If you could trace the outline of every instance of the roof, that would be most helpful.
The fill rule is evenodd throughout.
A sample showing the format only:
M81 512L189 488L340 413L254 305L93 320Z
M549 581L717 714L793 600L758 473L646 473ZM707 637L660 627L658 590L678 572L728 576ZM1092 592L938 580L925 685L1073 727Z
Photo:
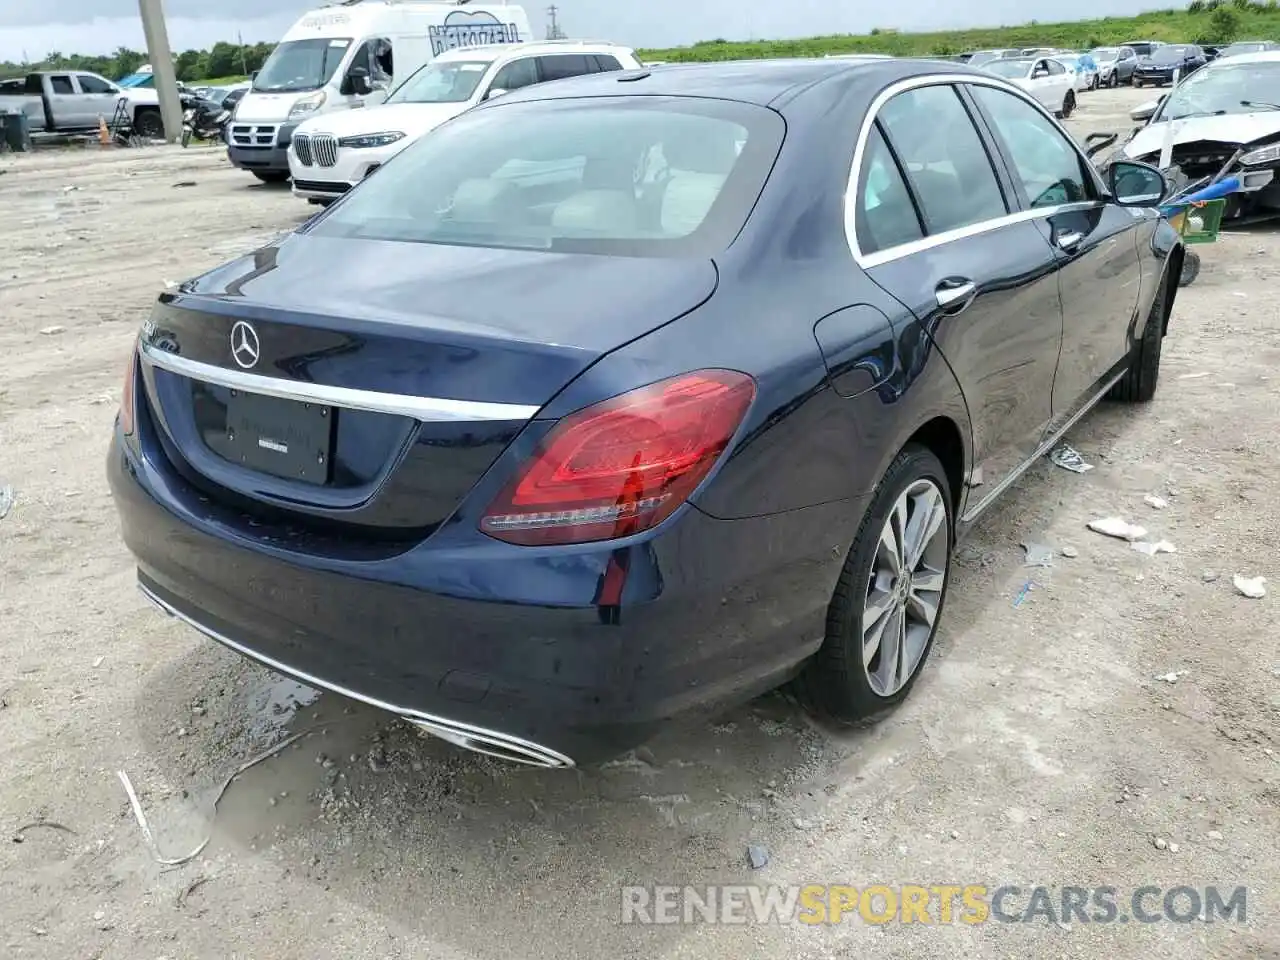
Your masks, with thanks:
M1230 63L1234 65L1245 63L1257 63L1280 62L1280 50L1268 50L1248 53L1236 54L1215 61L1208 66L1213 67L1221 64Z
M607 41L575 40L548 40L516 43L479 44L455 48L442 52L435 60L498 59L507 55L525 56L552 53L598 53L622 51L633 52L630 47Z
M657 68L588 75L556 81L555 90L559 96L587 97L635 94L729 99L769 106L824 81L841 77L858 77L890 83L905 77L938 72L963 73L986 76L983 72L957 63L867 56L863 58L835 57L672 63ZM535 85L504 95L501 101L508 103L520 99L543 99L548 95L545 88Z

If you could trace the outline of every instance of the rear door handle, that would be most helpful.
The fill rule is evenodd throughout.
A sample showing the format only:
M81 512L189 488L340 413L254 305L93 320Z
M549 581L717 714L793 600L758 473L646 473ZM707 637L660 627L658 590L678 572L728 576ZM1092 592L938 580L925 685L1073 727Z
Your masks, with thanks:
M1069 251L1075 247L1083 240L1083 233L1073 231L1064 233L1058 234L1056 238L1056 243L1059 248Z
M948 313L958 313L965 309L973 300L976 294L976 285L973 281L961 278L951 278L941 282L935 290L935 297L939 308Z

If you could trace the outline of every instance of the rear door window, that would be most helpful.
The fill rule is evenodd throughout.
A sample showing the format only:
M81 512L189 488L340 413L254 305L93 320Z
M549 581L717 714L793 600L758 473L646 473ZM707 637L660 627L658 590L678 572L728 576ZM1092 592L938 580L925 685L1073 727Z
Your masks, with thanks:
M547 81L567 78L597 72L594 56L558 54L539 58L542 80Z
M598 54L593 56L598 72L608 72L619 71L623 69L617 58L611 55L604 55Z
M905 91L888 101L877 116L885 136L904 171L908 184L918 203L929 235L946 232L1007 215L1008 210L990 155L957 92L951 85L932 85Z
M501 89L507 91L515 90L538 83L539 79L535 58L527 57L509 62L500 68L491 85L491 89Z
M74 94L75 91L71 77L64 75L50 76L50 89L53 94Z
M855 217L857 243L861 253L868 254L908 243L922 238L924 234L914 204L899 167L877 124L869 136L859 178Z

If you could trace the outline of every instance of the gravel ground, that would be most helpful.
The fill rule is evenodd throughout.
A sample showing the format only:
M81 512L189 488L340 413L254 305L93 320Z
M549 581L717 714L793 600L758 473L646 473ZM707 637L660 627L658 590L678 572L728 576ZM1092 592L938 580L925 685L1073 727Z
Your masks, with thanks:
M1104 406L1077 425L1069 439L1096 468L1081 476L1044 463L1033 469L963 548L939 645L909 704L869 733L830 733L773 698L750 704L713 726L686 724L615 764L561 774L509 768L418 737L376 713L280 680L158 614L138 597L102 471L129 342L161 285L201 271L304 220L311 208L228 167L216 149L130 151L69 151L0 158L0 197L6 253L0 272L0 487L12 484L16 500L0 526L0 830L15 839L0 846L0 943L7 958L371 958L832 957L1280 957L1280 641L1274 596L1247 600L1232 588L1234 573L1280 580L1276 564L1280 407L1274 381L1280 354L1280 240L1269 230L1229 235L1205 251L1204 273L1177 298L1157 401L1140 409ZM618 923L621 884L813 883L1109 885L1126 892L1137 886L1248 886L1248 922L1035 923L625 926ZM186 854L208 833L216 788L239 765L290 732L304 736L230 785L217 811L208 848L183 865L161 866L149 852L115 771L127 771L168 858ZM1118 513L1176 544L1177 552L1149 557L1085 529L1089 519ZM1074 130L1118 129L1140 94L1125 90L1085 95ZM1020 542L1046 542L1060 551L1051 569L1025 568ZM768 850L767 867L749 870L748 844Z

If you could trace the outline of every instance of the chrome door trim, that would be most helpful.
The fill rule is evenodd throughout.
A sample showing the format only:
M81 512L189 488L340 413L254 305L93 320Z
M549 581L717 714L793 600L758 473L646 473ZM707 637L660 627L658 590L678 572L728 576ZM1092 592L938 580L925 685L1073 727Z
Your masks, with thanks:
M1110 378L1100 390L1058 429L1041 443L1031 455L992 488L980 502L961 517L961 522L971 523L983 512L1038 459L1049 451L1071 427L1075 425L1082 417L1096 406L1117 382L1129 372L1127 367Z
M140 358L151 366L201 382L252 393L346 409L360 410L405 417L424 422L498 422L529 421L538 412L540 406L403 395L277 378L213 365L183 357L144 342L140 346Z

